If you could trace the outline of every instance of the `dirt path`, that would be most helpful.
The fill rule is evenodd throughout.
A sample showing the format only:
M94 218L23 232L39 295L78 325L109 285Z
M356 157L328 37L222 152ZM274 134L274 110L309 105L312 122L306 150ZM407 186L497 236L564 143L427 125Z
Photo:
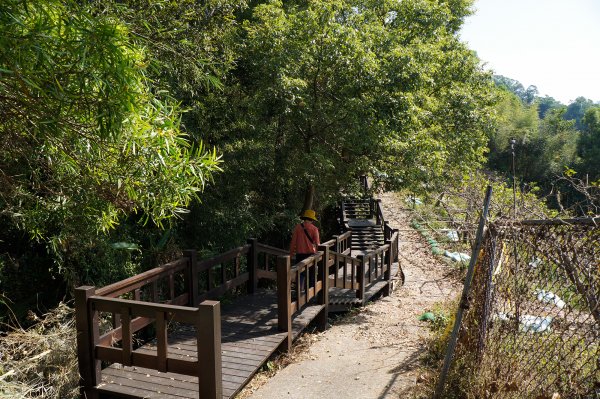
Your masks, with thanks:
M381 196L386 215L392 227L400 229L400 261L406 276L406 285L397 288L391 296L380 299L334 323L327 331L309 336L308 340L315 341L292 363L262 384L259 377L240 396L255 399L306 398L406 398L414 387L417 379L419 360L424 351L424 339L430 334L426 323L418 321L419 315L432 308L433 304L456 296L460 286L453 276L452 268L431 254L428 244L417 232L409 229L410 217L401 200L393 194L387 193Z

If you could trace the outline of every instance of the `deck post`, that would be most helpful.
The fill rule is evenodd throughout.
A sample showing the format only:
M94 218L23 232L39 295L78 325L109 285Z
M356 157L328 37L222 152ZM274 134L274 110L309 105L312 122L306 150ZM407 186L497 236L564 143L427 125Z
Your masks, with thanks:
M382 223L381 217L381 204L382 200L381 199L377 199L375 200L376 206L373 208L375 208L376 218L376 224L379 225Z
M389 221L384 221L384 240L389 240L391 237L393 233L391 228L389 226Z
M281 350L286 352L290 350L292 345L291 301L291 289L290 258L289 256L279 256L277 259L277 292L278 314L278 327L280 331L287 332L287 337L282 344Z
M199 399L222 399L222 369L221 346L221 321L220 302L207 300L198 305L198 316L196 320L197 352L197 368L199 387Z
M319 245L318 250L323 252L322 265L320 270L321 274L320 278L322 283L321 291L319 297L319 303L325 306L320 312L318 321L317 321L319 330L324 331L327 327L328 314L329 298L329 256L330 250L328 246ZM337 274L336 277L337 280Z
M183 255L188 259L188 272L186 276L188 288L189 301L189 305L193 307L197 306L198 296L198 278L196 270L197 270L197 254L196 250L191 249L183 251Z
M101 362L95 359L94 351L99 339L99 332L97 312L93 311L89 303L89 298L95 294L95 287L89 286L83 286L75 289L76 328L77 332L77 344L78 362L80 377L80 393L82 398L90 399L94 399L98 397L98 393L95 389L96 385L101 381Z
M399 229L392 229L392 237L395 233L396 235L395 241L394 246L395 244L394 251L394 258L393 256L394 262L399 262Z
M358 274L357 278L359 286L357 293L357 298L361 300L364 305L365 284L365 280L366 260L369 258L364 255L358 255L359 264L357 266L357 270Z
M349 253L351 256L352 250L352 243L353 237L352 239L353 234L352 233L352 229L350 229L349 232L350 232L349 236L347 240L347 248L345 248L350 250Z
M339 235L334 235L333 238L335 241L335 252L339 253L343 251L340 251L340 242Z
M385 263L384 280L386 281L386 285L383 291L383 296L389 296L391 292L391 272L393 260L393 248L391 240L386 240L384 245L388 245L388 249L387 249L385 258L384 259Z
M258 279L257 270L258 263L257 238L251 238L246 241L251 245L251 246L249 251L247 255L247 267L249 275L247 290L249 294L254 294L257 288L258 283Z

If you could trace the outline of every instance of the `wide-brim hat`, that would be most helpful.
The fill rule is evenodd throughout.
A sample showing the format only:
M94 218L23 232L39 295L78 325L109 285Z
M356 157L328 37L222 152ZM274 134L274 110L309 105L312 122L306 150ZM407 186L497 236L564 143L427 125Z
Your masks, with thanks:
M309 219L317 222L315 210L314 212L314 210L307 209L309 210L305 210L302 214L302 218Z

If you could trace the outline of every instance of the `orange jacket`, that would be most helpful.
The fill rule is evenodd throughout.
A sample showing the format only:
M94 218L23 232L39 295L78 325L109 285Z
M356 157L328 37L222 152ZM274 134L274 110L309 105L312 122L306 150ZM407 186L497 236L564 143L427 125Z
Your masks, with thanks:
M295 226L294 228L290 245L290 256L293 257L296 253L305 254L317 253L317 246L320 245L319 229L311 223L307 223L303 222ZM314 246L303 230L302 224L314 242Z

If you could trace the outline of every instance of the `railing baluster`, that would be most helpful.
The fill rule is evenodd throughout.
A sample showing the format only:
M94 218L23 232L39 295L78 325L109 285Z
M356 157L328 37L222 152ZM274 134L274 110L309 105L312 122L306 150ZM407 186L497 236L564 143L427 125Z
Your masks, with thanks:
M334 287L338 287L339 269L340 271L339 257L338 259L337 251L335 255L334 254L335 264L335 268L334 283ZM345 266L343 272L345 273Z
M366 264L365 266L366 259L365 255L359 255L358 258L357 272L358 276L358 282L359 286L357 292L357 298L364 303L365 283L365 274Z
M213 267L210 267L206 270L207 274L207 280L206 282L207 286L206 288L208 293L212 289L214 285L213 278Z
M197 252L194 250L187 250L183 253L188 259L188 270L186 274L188 295L189 295L189 304L196 307L198 299L198 285L197 262Z
M171 272L168 277L169 293L169 298L172 302L175 298L175 289L174 278L174 274L175 273Z
M355 289L356 277L357 279L356 272L356 265L355 258L352 257L351 260L351 285L350 287L344 286L344 288L349 288L353 290Z
M346 282L348 278L348 262L346 257L342 257L343 263L343 267L342 284L342 288L346 288ZM336 277L336 281L337 283L337 279Z
M151 298L152 302L157 303L159 302L158 283L157 279L152 282L151 294Z
M165 312L156 312L155 321L156 319L156 328L157 350L157 370L163 372L167 372L167 324L165 320Z
M324 307L318 317L318 321L317 322L320 330L322 331L326 330L328 314L329 296L329 272L328 268L329 258L329 247L325 246L319 246L319 251L323 251L323 255L321 263L321 273L320 278L322 283L321 290L319 296L319 303L324 306ZM317 276L315 276L315 291L317 284ZM337 273L336 278L337 280Z
M247 257L247 268L249 275L249 279L247 285L247 290L249 294L253 294L256 291L258 282L258 278L256 270L258 266L258 258L257 239L252 238L248 240L248 244L250 244L250 248Z
M130 308L125 306L121 307L122 348L122 364L125 366L132 366L132 342L131 321Z
M383 294L385 296L389 296L391 292L391 272L393 260L393 250L392 241L386 239L385 244L389 247L386 251L385 261L386 265L384 273L384 279L387 283L384 289Z

